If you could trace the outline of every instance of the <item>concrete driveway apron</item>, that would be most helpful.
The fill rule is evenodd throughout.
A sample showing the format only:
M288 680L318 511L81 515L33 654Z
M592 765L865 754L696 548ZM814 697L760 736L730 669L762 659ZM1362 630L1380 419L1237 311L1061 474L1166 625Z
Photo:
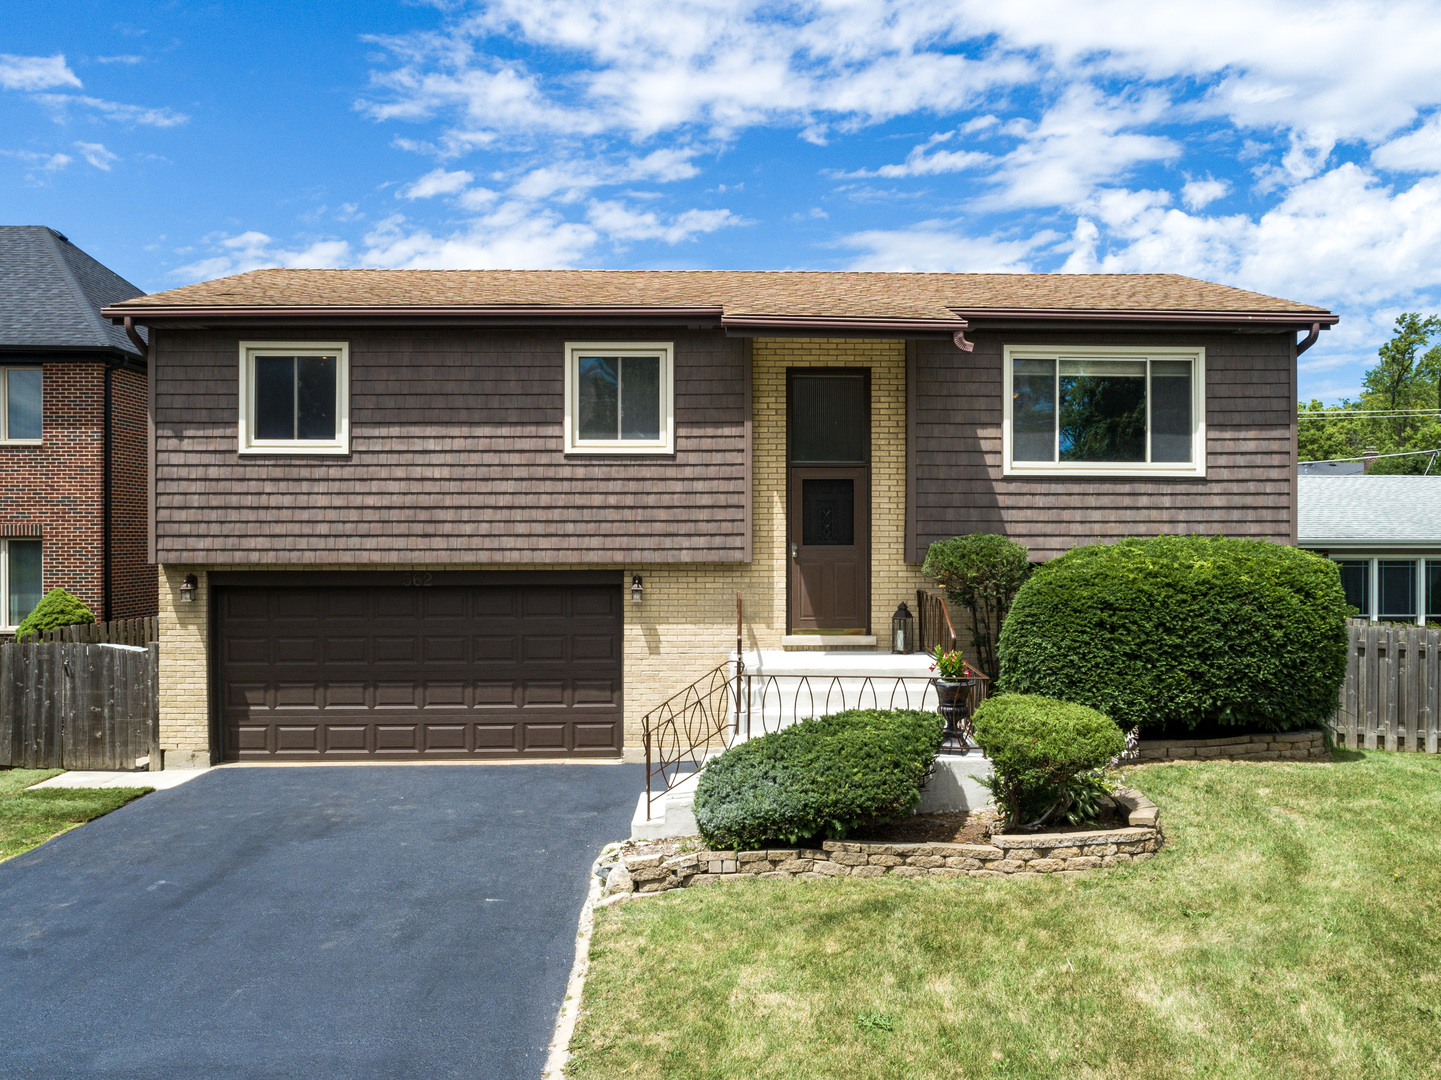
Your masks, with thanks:
M634 765L453 765L219 769L171 791L159 791L0 867L0 1077L159 1078L538 1078L574 955L574 935L590 863L604 842L626 836L644 768Z

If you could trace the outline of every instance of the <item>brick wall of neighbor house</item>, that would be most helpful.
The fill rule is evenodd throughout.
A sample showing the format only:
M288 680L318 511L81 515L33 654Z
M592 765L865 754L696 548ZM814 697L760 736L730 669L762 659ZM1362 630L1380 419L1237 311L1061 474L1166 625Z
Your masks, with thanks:
M1212 533L1293 542L1295 466L1294 334L1014 334L974 333L975 351L965 355L948 343L926 341L913 344L915 472L913 476L915 531L913 558L922 558L928 543L966 532L1001 532L1030 547L1033 558L1046 560L1078 545L1133 535L1168 533ZM1144 482L1101 478L1017 479L1002 477L1002 346L1031 343L1200 345L1206 348L1207 472L1205 479Z
M745 341L673 328L621 332L578 328L570 332L375 329L300 333L299 338L350 341L351 454L347 457L237 457L238 333L156 330L154 341L158 561L268 565L323 560L375 565L432 560L449 564L606 562L616 558L737 563L745 559ZM677 446L674 457L564 456L563 451L563 347L566 340L637 340L674 341ZM294 332L269 335L294 340Z
M632 754L640 744L640 718L650 709L727 658L735 643L735 595L741 593L744 606L744 642L746 649L779 649L786 629L785 371L792 366L869 366L872 391L872 626L883 636L896 605L924 583L917 566L904 562L905 348L902 342L766 339L753 342L753 561L748 565L633 562L606 564L644 578L644 602L625 603L624 654L625 743ZM186 749L206 746L208 724L204 693L206 605L202 594L193 604L176 604L178 585L187 572L197 572L204 592L205 573L200 565L164 565L162 580L161 745ZM487 564L428 563L390 566L386 569L596 569L596 564ZM309 565L302 569L368 569L374 564ZM256 569L253 565L223 564L211 569Z
M156 614L158 607L157 569L147 560L147 482L146 378L142 373L119 368L112 377L112 575L111 618L120 619L146 617Z

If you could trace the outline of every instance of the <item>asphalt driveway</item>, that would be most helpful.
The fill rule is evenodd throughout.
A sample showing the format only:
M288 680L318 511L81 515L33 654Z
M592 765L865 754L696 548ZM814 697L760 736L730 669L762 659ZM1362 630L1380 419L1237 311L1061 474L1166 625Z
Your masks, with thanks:
M576 920L587 888L586 870L604 842L625 836L644 776L641 765L569 765L313 767L216 770L174 790L160 791L0 866L0 1077L134 1078L468 1078L480 1080L538 1078L573 959Z

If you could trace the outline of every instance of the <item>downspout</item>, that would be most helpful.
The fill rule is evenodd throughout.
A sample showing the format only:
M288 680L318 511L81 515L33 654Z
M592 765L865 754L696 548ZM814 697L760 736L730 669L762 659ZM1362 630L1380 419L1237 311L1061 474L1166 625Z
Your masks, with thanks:
M1296 356L1298 357L1310 348L1317 340L1319 336L1321 325L1319 322L1313 322L1308 333L1304 338L1297 342L1296 349Z

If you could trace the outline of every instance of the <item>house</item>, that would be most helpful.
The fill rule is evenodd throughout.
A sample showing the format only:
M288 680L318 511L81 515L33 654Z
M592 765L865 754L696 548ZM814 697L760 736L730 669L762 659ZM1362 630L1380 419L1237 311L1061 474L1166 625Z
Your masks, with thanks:
M146 368L143 333L131 336L99 315L104 306L141 295L141 291L76 247L64 235L43 226L0 226L0 635L11 633L47 591L61 586L79 597L101 620L155 615L158 583L146 551Z
M1441 622L1441 475L1338 476L1301 476L1299 494L1298 544L1337 562L1348 602L1359 610L1360 616L1374 621Z
M1050 275L718 272L261 270L110 305L104 315L132 330L148 327L153 428L149 555L161 565L161 739L170 764L226 759L615 756L638 753L641 717L742 648L769 658L801 653L808 668L848 672L885 647L891 613L925 583L919 567L930 542L971 531L1005 532L1045 560L1081 543L1162 532L1221 532L1294 543L1296 535L1296 356L1338 319L1326 310L1174 275Z

